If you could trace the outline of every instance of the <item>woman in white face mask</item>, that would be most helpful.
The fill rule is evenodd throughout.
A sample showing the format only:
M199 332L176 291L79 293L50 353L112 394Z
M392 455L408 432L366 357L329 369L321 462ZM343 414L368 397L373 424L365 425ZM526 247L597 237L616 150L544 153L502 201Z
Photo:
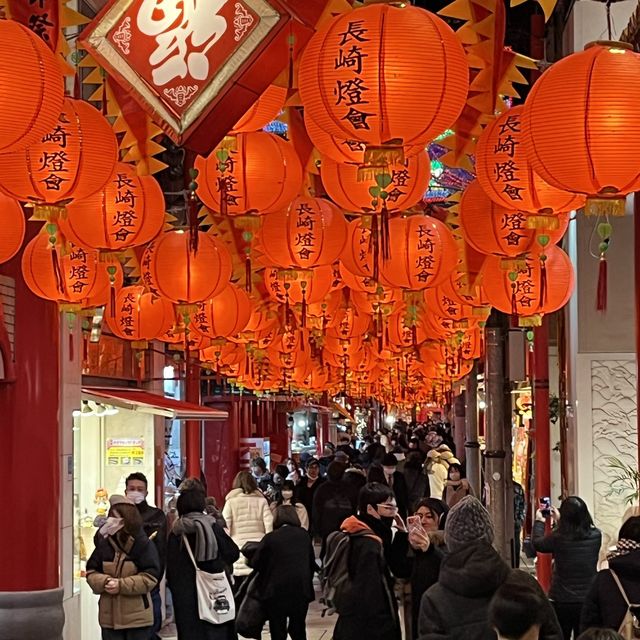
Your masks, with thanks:
M94 593L99 595L99 619L103 640L146 640L151 632L153 620L150 592L156 586L161 574L158 553L155 546L149 540L142 528L142 519L134 503L124 496L112 495L110 499L111 507L108 516L96 535L96 547L87 563L86 571L87 581Z
M304 505L298 502L295 490L295 485L293 481L289 480L285 480L282 485L281 494L280 498L270 505L270 506L275 518L277 511L280 506L294 506L299 519L301 527L307 531L309 528L309 519L307 511Z

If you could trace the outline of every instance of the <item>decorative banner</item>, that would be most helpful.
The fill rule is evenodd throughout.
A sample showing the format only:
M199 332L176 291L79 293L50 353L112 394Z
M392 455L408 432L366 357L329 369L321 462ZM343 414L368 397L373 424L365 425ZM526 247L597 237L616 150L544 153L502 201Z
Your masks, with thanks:
M169 0L112 0L82 35L82 44L113 77L126 88L173 140L182 144L225 97L225 111L211 119L207 134L193 138L193 148L201 152L208 152L230 129L287 64L288 47L282 45L285 30L299 4L305 3L305 24L296 21L298 47L302 46L310 36L315 23L322 13L325 3L315 0L203 0L181 3ZM251 73L259 55L261 61L259 74Z

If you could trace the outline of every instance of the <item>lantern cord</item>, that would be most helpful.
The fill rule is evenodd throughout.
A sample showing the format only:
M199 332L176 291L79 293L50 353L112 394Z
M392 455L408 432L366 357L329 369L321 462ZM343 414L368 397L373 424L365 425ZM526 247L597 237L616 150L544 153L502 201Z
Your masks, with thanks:
M56 282L56 286L59 293L63 294L65 293L64 282L60 266L57 250L55 246L52 246L51 253L53 270Z
M597 286L597 302L596 307L597 311L605 312L607 307L607 287L608 273L606 256L603 252L600 258L598 279Z
M382 207L381 214L381 235L380 244L381 244L383 260L388 261L390 258L390 244L389 221L389 213L385 202Z

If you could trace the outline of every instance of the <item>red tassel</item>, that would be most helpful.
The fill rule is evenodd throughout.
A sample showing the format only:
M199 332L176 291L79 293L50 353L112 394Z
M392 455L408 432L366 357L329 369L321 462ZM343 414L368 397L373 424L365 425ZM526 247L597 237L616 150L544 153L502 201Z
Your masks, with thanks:
M301 324L302 328L306 328L307 312L307 308L306 289L302 289L302 301L301 320Z
M73 93L74 99L78 100L81 99L81 88L79 75L79 71L76 67L76 72L74 76L74 82Z
M83 333L83 363L88 363L89 353L89 335L85 333Z
M199 224L198 215L198 201L194 193L189 197L188 208L190 241L191 250L192 250L194 254L197 254L199 243L199 237L198 228Z
M388 261L390 258L390 243L389 220L389 213L385 202L383 202L381 213L381 236L380 241L383 260Z
M539 305L541 309L543 308L547 298L547 279L546 260L546 256L541 255L540 260L540 296Z
M294 43L295 41L293 33L292 26L290 26L290 32L288 38L289 49L288 68L288 88L289 90L293 89L294 81Z
M112 319L115 318L115 314L116 298L115 284L113 282L110 286L110 316Z
M512 283L511 286L512 290L511 301L511 312L513 323L514 321L517 325L518 317L517 300L516 295L516 291L517 287L516 283Z
M74 359L74 340L73 331L69 330L68 340L69 350L69 361L73 361Z
M607 306L607 281L608 277L607 266L607 261L604 253L600 258L599 270L597 286L597 302L596 307L597 311L606 312Z
M378 216L374 213L371 219L370 251L371 251L373 258L373 278L377 283L379 279L379 261L380 255L378 224Z
M221 215L227 215L228 211L227 193L226 182L225 178L218 178L218 189L220 193L220 211Z
M251 257L249 253L245 257L245 288L247 292L252 292L252 268Z
M103 79L102 91L101 100L101 107L102 115L105 116L107 115L107 80L106 75Z
M54 274L56 281L56 286L59 293L63 294L65 293L64 280L61 270L57 252L55 245L52 245L51 254L52 258L52 262Z
M290 310L290 303L289 296L288 292L287 292L285 300L285 326L289 325L291 311Z

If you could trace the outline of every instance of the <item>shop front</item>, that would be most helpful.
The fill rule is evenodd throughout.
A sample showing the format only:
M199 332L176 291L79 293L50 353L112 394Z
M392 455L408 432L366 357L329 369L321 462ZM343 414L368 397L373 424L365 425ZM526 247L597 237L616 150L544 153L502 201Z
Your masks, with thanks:
M86 563L94 548L94 539L100 519L108 512L110 494L124 494L127 475L136 472L142 473L148 478L149 503L167 510L168 503L176 490L179 480L172 476L167 466L167 443L176 422L187 420L219 421L228 418L225 411L191 404L133 388L83 387L81 409L74 412L73 423L74 448L73 465L73 520L74 526L73 565L73 591L80 599L81 639L97 638L100 634L97 618L97 597L92 593L84 579Z

